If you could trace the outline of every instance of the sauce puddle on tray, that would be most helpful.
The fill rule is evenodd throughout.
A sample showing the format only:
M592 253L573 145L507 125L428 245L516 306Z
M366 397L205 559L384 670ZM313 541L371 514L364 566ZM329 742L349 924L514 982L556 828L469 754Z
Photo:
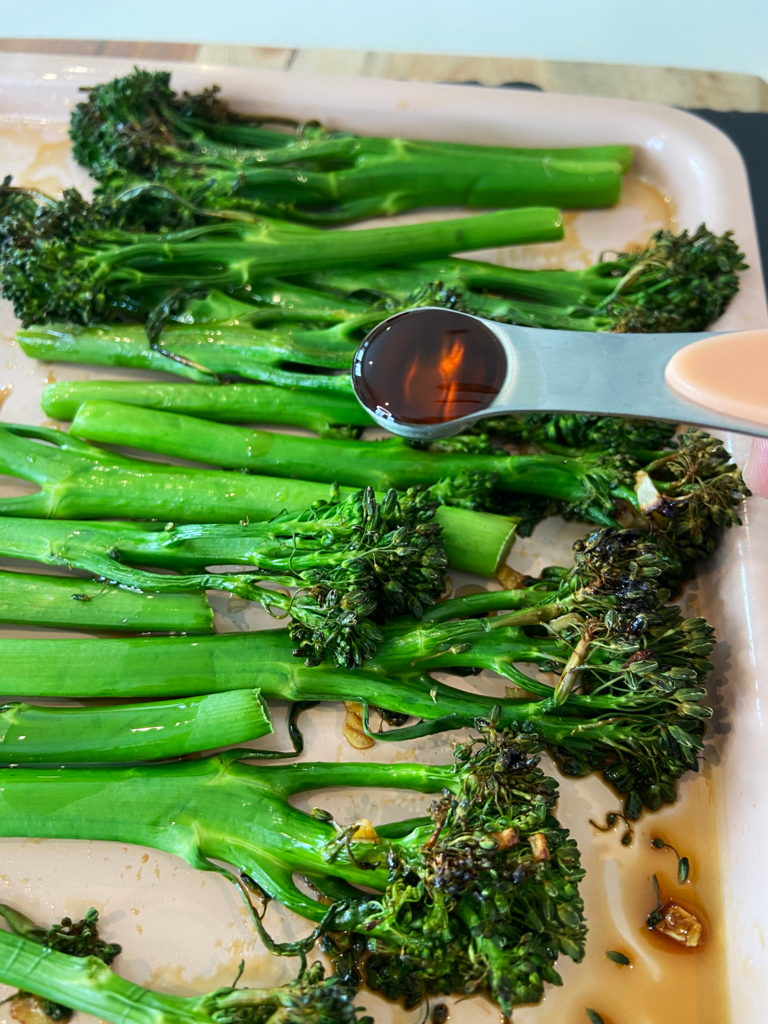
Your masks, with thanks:
M652 814L646 812L634 826L632 846L621 846L626 827L620 819L611 831L601 832L589 825L589 818L604 825L606 811L620 810L620 801L595 778L575 782L562 778L559 818L577 837L587 874L581 885L589 931L585 961L578 966L561 959L559 966L565 983L561 989L549 989L541 1007L521 1008L515 1015L516 1024L587 1024L587 1006L601 1015L605 1024L729 1024L726 971L725 926L719 881L720 871L717 843L716 779L709 777L714 770L705 764L701 774L682 783L678 802ZM673 900L696 915L704 924L703 945L691 950L646 927L647 916L657 906L652 877L657 874L662 901ZM680 886L677 881L677 859L673 851L653 849L652 839L663 839L690 861L690 882ZM627 955L632 966L619 966L605 956L610 949ZM602 817L594 815L590 808L603 807Z

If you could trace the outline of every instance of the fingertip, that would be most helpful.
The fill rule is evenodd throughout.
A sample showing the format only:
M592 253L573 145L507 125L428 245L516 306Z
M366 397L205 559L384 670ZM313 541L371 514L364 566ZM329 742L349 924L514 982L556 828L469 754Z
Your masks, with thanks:
M760 438L754 438L751 449L744 471L744 478L747 486L754 494L768 499L768 439Z

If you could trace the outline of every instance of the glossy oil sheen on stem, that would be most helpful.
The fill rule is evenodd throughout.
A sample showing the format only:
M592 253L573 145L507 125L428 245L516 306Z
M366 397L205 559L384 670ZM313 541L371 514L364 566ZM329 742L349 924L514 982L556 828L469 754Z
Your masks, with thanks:
M500 489L525 493L537 493L569 501L584 497L579 460L544 454L527 456L454 454L415 450L397 437L380 441L317 439L215 423L173 413L134 408L129 415L119 403L87 402L79 408L70 430L77 437L106 444L121 445L187 459L277 476L289 476L356 487L373 485L377 490L434 484L443 479L473 472L495 473Z
M331 863L326 857L328 844L337 834L332 825L294 808L287 798L306 790L352 785L384 786L426 792L440 791L454 779L452 768L420 765L297 764L284 768L265 768L239 763L234 759L244 751L232 751L227 754L154 766L45 769L31 767L3 769L0 791L0 832L3 836L117 841L142 845L179 855L195 868L220 871L213 861L228 863L249 874L266 893L310 920L321 920L328 906L302 893L293 882L293 872L322 877L330 876L384 890L387 880L387 869L367 870L341 855Z
M263 423L303 427L321 435L333 435L335 428L349 426L361 428L375 426L375 422L351 395L307 391L297 395L295 390L269 385L236 384L214 385L158 382L75 381L51 384L44 390L40 405L49 417L60 420L70 420L85 401L111 401L212 419L222 422Z
M124 704L111 706L65 707L10 704L0 707L0 763L39 764L68 764L92 762L126 762L172 758L257 739L272 731L269 715L259 690L243 689L209 695L144 704Z
M103 630L112 632L209 633L213 632L213 613L204 593L154 594L139 593L95 580L11 572L0 572L0 621L10 624L43 626L68 629Z
M65 519L116 518L151 519L178 523L232 523L268 520L284 512L301 512L317 501L328 502L332 492L327 484L151 463L121 456L79 442L70 434L46 428L0 425L0 471L39 484L39 492L0 500L0 515ZM505 557L514 538L518 519L440 505L435 520L443 527L446 552L452 565L467 572L492 576ZM136 414L155 416L177 415L137 409ZM341 498L353 493L353 488L340 488ZM194 425L213 426L191 417L186 417Z
M202 998L187 998L155 992L124 979L112 972L106 964L94 957L81 958L54 951L22 937L0 930L0 982L117 1024L213 1024L212 1018L202 1007Z

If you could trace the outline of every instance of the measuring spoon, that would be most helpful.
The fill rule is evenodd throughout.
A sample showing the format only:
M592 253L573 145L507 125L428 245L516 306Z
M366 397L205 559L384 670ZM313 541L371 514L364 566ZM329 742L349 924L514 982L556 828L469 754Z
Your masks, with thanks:
M352 381L356 397L381 427L408 438L427 441L451 436L480 418L530 411L562 411L647 418L720 428L768 437L768 328L734 333L624 334L551 330L505 325L461 312L437 307L423 307L395 314L374 328L359 346L353 362Z

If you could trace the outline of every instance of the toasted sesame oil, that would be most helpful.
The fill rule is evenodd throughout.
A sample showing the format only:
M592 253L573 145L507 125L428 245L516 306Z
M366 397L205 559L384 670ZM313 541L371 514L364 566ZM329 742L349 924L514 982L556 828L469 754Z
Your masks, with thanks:
M423 308L396 315L376 327L363 342L356 356L353 372L355 390L363 404L379 415L398 423L412 425L445 423L481 411L489 405L500 392L507 371L507 359L502 345L492 330L475 317L452 310Z

